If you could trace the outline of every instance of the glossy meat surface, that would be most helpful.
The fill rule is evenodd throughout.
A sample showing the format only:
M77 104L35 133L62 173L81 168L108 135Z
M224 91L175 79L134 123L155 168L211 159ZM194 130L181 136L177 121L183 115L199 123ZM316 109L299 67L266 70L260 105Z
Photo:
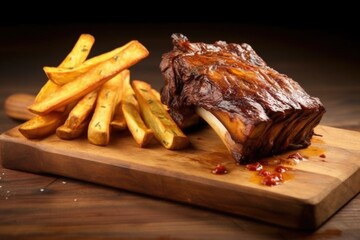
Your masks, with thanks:
M165 80L165 84L161 92L163 102L169 106L170 113L179 125L183 125L189 117L194 114L196 107L201 107L215 115L227 129L235 143L239 145L231 153L238 162L248 162L257 158L282 152L291 148L308 147L315 126L319 123L325 110L319 99L308 95L297 82L285 75L278 72L267 65L248 44L236 44L219 41L212 44L190 42L186 37L180 34L173 34L172 37L174 46L173 50L163 55L160 67Z

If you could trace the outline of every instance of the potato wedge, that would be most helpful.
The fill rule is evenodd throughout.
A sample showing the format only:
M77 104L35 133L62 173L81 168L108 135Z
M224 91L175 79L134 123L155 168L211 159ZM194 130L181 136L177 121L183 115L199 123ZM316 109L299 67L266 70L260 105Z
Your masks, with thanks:
M122 101L121 101L119 102L118 102L115 108L115 111L113 119L110 124L111 126L112 127L117 130L124 130L127 128L127 124L123 113L122 106Z
M81 34L70 53L69 53L59 66L59 67L64 68L73 68L79 64L84 62L90 52L91 49L95 41L94 37L92 35L88 34ZM61 86L56 84L50 80L49 79L46 83L40 90L36 97L35 102L39 102L41 101L47 96L58 89Z
M139 112L135 106L129 102L126 102L122 103L122 110L124 114L128 128L132 135L136 143L141 147L145 147L150 143L154 136L153 131L146 126Z
M161 103L161 97L160 93L156 90L152 88L153 89L151 89L153 94L155 95L156 99L158 99ZM168 106L162 103L164 108L165 108L166 112L167 111L169 110Z
M90 143L97 145L108 145L110 138L110 123L113 117L118 96L119 96L121 89L120 90L121 82L124 78L125 70L116 75L104 84L99 91L95 109L88 128L88 139Z
M82 98L75 106L70 112L64 124L67 128L68 127L72 129L75 129L81 125L93 112L95 107L96 99L97 101L98 91L96 90L94 91L89 93Z
M198 124L200 120L200 118L198 114L193 114L192 116L187 118L180 127L182 129L184 129L192 127ZM153 94L155 95L157 99L161 102L161 96L159 92L157 90L153 89L152 90ZM169 109L167 105L165 104L163 104L164 109L167 111L169 111Z
M34 113L44 115L60 107L62 107L80 98L90 92L93 91L123 70L128 68L135 64L144 58L148 56L149 52L142 44L137 41L131 41L123 50L114 57L103 62L81 75L73 81L70 82L63 85L56 91L48 96L40 102L35 103L30 106L29 110Z
M181 130L177 125L163 106L163 105L153 93L151 86L147 83L139 80L134 80L132 84L137 100L139 104L142 116L145 122L153 131L155 136L158 140L165 148L170 149L181 149L186 147L189 143L189 139Z
M135 141L140 147L144 147L150 143L154 135L152 130L146 126L140 114L140 111L138 103L135 97L135 94L131 86L130 81L130 76L131 75L127 74L123 82L123 95L122 99L121 108L129 130L131 133Z
M56 129L56 134L59 138L67 140L71 140L79 137L86 132L90 119L90 118L83 120L76 128L71 128L65 125L62 125Z
M33 118L30 120L22 124L19 128L20 133L24 136L29 139L43 138L48 136L54 133L59 126L63 124L65 120L65 116L63 113L57 112L52 112L52 113L42 116L38 115Z
M19 127L19 131L27 138L42 138L54 133L58 127L64 123L66 115L71 108L73 104L70 104L65 112L65 106L62 106L61 111L64 113L51 113L45 116L36 116L23 124ZM86 34L82 34L76 43L71 51L67 56L62 62L59 66L66 67L73 67L80 63L84 61L88 55L91 48L94 42L93 36ZM43 99L49 96L54 92L58 90L59 86L48 80L45 85L41 88L34 101L35 104L43 101Z
M57 128L56 132L57 136L63 139L72 139L77 137L81 135L85 131L92 113L93 113L98 93L98 91L94 91L89 93L82 98L75 106L70 112L64 124L58 128Z
M127 128L127 124L123 113L122 110L122 102L124 94L123 88L124 86L124 81L126 78L126 76L129 76L129 70L125 69L127 70L123 70L123 75L121 75L125 78L121 81L119 88L120 86L120 90L117 103L116 104L114 115L112 120L110 124L112 128L116 129L117 130L124 130Z
M76 67L70 68L62 67L64 66L58 67L47 67L47 66L43 68L44 71L50 80L54 83L58 85L62 85L77 78L80 75L88 71L101 63L110 59L113 58L120 53L127 47L132 43L130 42L125 45L121 47L117 48L113 50L89 59L84 62Z

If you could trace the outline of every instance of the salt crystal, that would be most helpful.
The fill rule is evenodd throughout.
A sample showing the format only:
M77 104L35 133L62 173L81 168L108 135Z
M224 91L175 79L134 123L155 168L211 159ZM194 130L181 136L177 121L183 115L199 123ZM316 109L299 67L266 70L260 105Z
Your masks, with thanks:
M44 192L44 190L46 189L42 188L41 187L40 192Z
M77 199L74 199L74 202L77 202Z
M66 184L66 181L62 181L62 184Z

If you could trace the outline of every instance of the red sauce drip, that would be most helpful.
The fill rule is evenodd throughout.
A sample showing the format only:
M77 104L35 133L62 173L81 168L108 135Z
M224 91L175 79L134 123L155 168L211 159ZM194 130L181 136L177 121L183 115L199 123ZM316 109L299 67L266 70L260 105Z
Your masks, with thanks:
M264 177L262 182L264 185L271 186L275 186L281 184L283 182L283 178L281 173L273 173L269 175Z
M258 175L261 176L265 177L266 176L270 175L272 173L270 171L263 169L259 171Z
M288 168L285 167L280 165L280 166L275 167L275 171L279 173L283 173L289 170L288 169Z
M221 175L229 173L228 172L228 171L224 165L220 164L218 164L215 168L210 171L214 174L216 174Z
M304 158L300 153L296 152L297 153L290 154L288 157L288 159L303 160Z
M255 163L247 164L246 167L248 170L253 171L259 171L263 169L263 166L258 162Z
M290 179L290 175L287 173L293 169L279 164L276 166L270 165L272 166L268 166L265 164L263 165L258 162L248 164L245 166L247 170L252 171L256 171L257 173L257 177L256 179L260 180L259 184L260 183L267 186L274 186L279 185Z
M326 158L326 155L324 154L322 154L318 157L325 158Z

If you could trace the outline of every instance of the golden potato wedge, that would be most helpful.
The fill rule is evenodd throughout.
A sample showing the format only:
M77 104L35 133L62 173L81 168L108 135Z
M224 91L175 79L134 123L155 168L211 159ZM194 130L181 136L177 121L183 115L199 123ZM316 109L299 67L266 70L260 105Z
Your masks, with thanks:
M116 129L117 130L125 130L127 127L126 121L124 117L124 115L122 111L122 104L124 81L126 76L129 76L129 70L125 69L124 71L123 69L123 75L121 75L125 78L121 81L119 88L120 86L120 91L118 96L118 100L116 104L114 115L112 120L110 124L112 128Z
M114 116L110 124L111 126L112 127L117 130L124 130L127 128L127 124L122 110L122 101L118 102L115 108L115 111Z
M135 94L130 83L130 74L127 74L123 82L123 94L121 108L129 130L137 144L141 147L144 147L150 143L154 135L152 130L146 126L142 118L141 119L140 111L137 100L136 101Z
M35 103L30 106L29 110L34 113L44 115L60 107L62 107L80 98L90 92L95 90L110 79L123 70L128 68L135 64L144 58L148 56L149 52L142 44L137 41L131 41L122 51L112 58L103 62L81 75L74 80L63 85L56 91L48 96L40 102Z
M110 123L113 117L118 96L121 90L120 88L121 84L120 84L123 79L123 75L127 73L123 71L116 75L111 79L104 84L99 91L98 97L96 102L96 106L88 128L88 139L90 143L97 145L108 145L110 138Z
M57 136L63 139L73 139L81 135L86 129L88 125L90 117L94 110L97 97L98 91L93 91L84 96L73 108L68 115L66 120L64 124L56 129Z
M94 91L89 93L82 98L74 107L70 112L64 124L67 128L68 127L72 129L75 129L81 125L93 112L95 107L96 99L97 101L98 91L96 90Z
M138 80L134 80L132 84L135 95L140 107L141 114L145 122L153 131L155 136L158 140L165 148L170 149L180 149L184 148L190 143L188 138L177 125L163 106L163 105L159 100L153 93L152 88L148 83Z
M66 118L64 114L59 112L53 112L43 116L38 115L34 117L28 121L19 126L19 130L22 135L29 139L42 138L46 137L54 133L58 127L64 123L65 119Z
M76 67L70 68L62 67L64 66L58 67L47 67L47 66L43 68L44 71L50 80L54 83L58 85L62 85L77 78L80 75L88 71L101 63L110 59L113 58L120 53L127 47L132 43L130 42L125 45L103 54L99 55L96 56L87 60L81 64Z
M159 101L161 102L161 96L159 92L155 89L152 88L152 90L151 88L152 92ZM169 109L167 105L163 104L163 106L167 112Z
M79 64L85 61L95 41L94 37L92 35L88 34L81 34L70 53L69 53L59 66L59 67L64 68L73 68ZM40 90L36 97L35 102L37 102L41 101L47 96L58 89L61 85L56 84L50 80L49 79L46 83Z
M154 136L153 131L146 126L137 108L132 104L128 102L124 102L123 104L122 102L122 109L128 128L132 135L136 143L141 147L145 147L150 143Z
M30 138L42 138L54 133L58 127L64 123L66 115L71 108L73 104L70 104L65 112L65 106L62 106L61 111L64 113L51 113L45 116L36 116L20 126L19 130L25 137ZM76 43L71 51L67 56L62 62L59 66L66 67L73 67L80 63L84 61L88 55L91 48L94 42L93 36L86 34L82 34ZM42 100L50 95L54 92L58 90L59 86L48 80L45 85L41 88L34 101L34 103L42 102Z
M200 120L200 119L199 115L195 114L191 115L193 116L187 118L180 127L182 129L184 129L189 128L198 124ZM155 95L157 99L161 102L161 96L159 92L155 89L152 89L153 94ZM167 105L165 104L163 104L164 109L167 111L169 111L169 109Z
M56 129L56 134L59 138L67 140L71 140L79 137L86 132L90 119L88 118L83 121L75 128L71 128L65 125L62 125Z

